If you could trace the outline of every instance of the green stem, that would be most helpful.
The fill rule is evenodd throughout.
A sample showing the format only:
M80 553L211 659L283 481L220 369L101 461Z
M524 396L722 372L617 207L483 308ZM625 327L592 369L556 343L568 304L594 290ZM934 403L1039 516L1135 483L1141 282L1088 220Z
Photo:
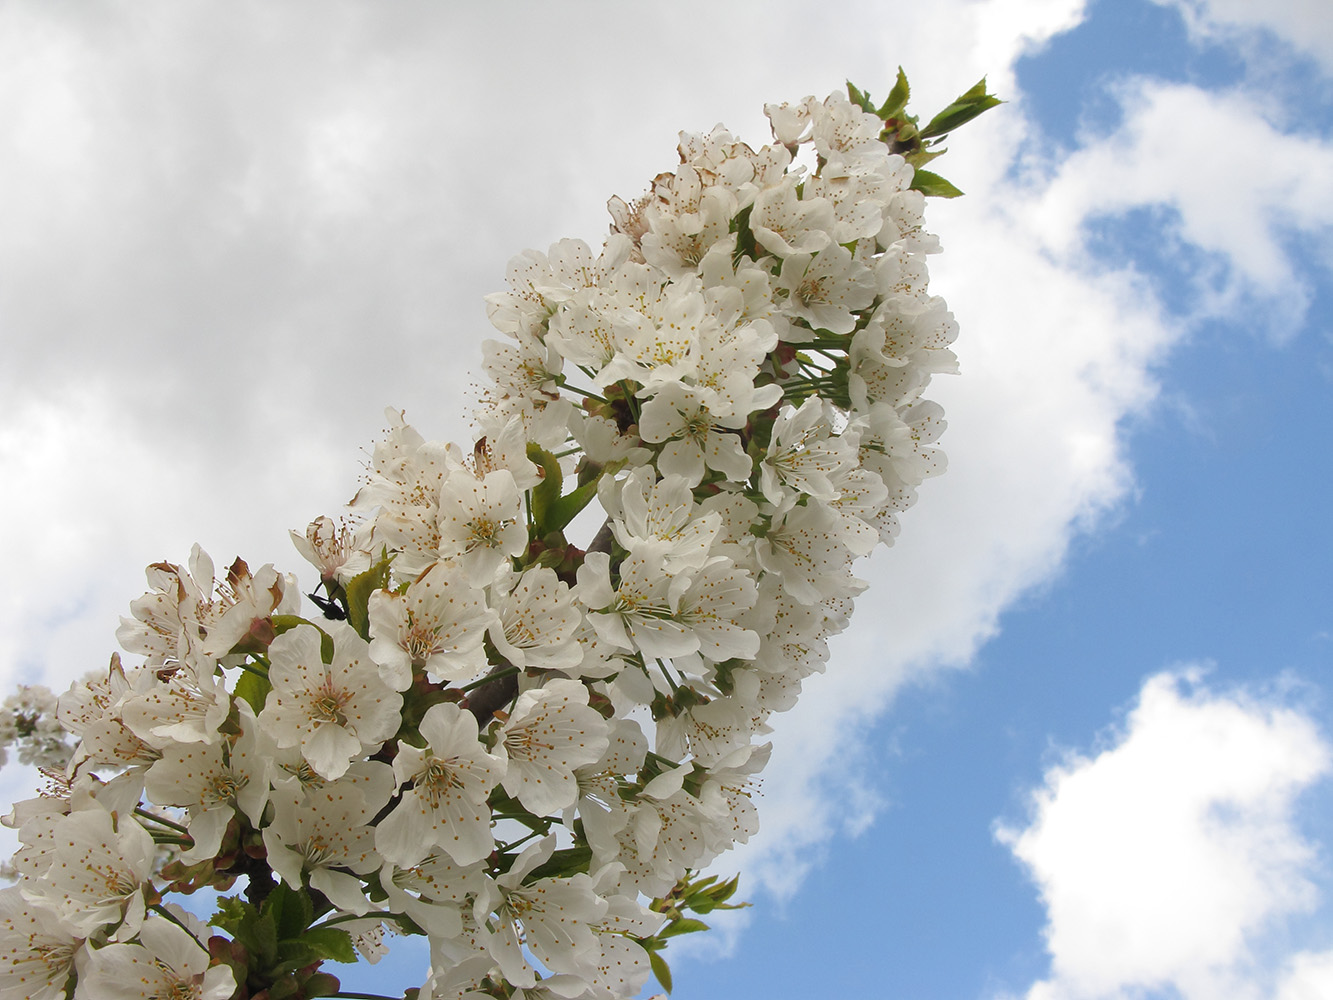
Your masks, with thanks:
M629 408L634 422L638 423L640 416L640 405L634 391L631 387L638 384L622 380L617 384L621 387L627 405Z
M545 822L549 825L553 823L564 825L562 820L556 817L535 817L529 813L508 813L496 812L492 814L492 818L497 820L502 819L508 819L522 822L534 819L540 820Z
M372 919L389 920L400 922L411 919L403 914L397 914L379 911L372 911L366 914L349 913L326 920L311 927L311 930L334 926L343 923Z
M486 676L468 684L463 686L458 689L461 693L465 693L484 684L508 677L514 676L520 672L520 668L511 666Z
M833 347L817 344L805 344L800 346L803 352L814 352L836 361L845 357L846 353L846 346Z
M182 834L188 834L188 829L187 827L152 813L140 807L136 806L133 811L135 815L151 820L178 832Z
M150 836L155 844L169 844L181 847L186 847L193 846L194 842L192 838L185 836L170 835L162 833L150 833Z
M604 397L561 381L559 384L561 388L586 398L592 399L607 405L608 401Z
M549 833L549 828L546 830L534 830L527 835L517 840L499 847L496 850L501 854L506 853L512 849L519 846L536 837L543 836Z
M161 904L152 904L149 909L188 932L193 936L193 932L184 923Z
M267 670L257 668L243 661L239 666L244 671L252 673L267 680L268 676Z
M679 687L673 679L668 668L661 659L657 659L656 662L661 672L667 681L673 692L679 691Z

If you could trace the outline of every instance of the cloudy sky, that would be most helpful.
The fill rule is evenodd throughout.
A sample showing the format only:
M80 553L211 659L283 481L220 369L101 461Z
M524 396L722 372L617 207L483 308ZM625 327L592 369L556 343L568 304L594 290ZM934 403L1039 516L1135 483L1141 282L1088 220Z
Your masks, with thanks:
M1067 0L598 3L365 3L6 2L0 8L0 521L10 532L0 584L0 682L64 685L105 661L148 561L183 561L196 540L216 557L303 571L286 533L345 502L390 404L432 438L466 439L472 377L487 330L482 295L500 288L509 256L569 236L599 241L609 195L634 196L675 160L676 133L724 123L756 145L767 139L762 104L832 91L848 78L882 96L901 63L927 116L982 76L1009 102L958 133L940 167L968 196L931 206L928 223L946 245L931 274L959 318L962 373L932 390L949 414L949 474L927 484L896 545L863 569L871 584L827 671L778 725L756 840L719 863L755 904L699 944L672 948L677 997L783 1000L826 996L1307 1000L1333 995L1333 529L1327 516L1333 400L1333 23L1320 0ZM420 982L419 950L343 981L389 993ZM26 795L27 774L0 774L5 799Z

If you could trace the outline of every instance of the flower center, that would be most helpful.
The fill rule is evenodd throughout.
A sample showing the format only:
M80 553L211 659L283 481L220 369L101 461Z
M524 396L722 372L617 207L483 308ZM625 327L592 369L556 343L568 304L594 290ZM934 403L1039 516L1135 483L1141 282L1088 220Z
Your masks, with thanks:
M351 691L334 689L331 678L326 677L323 686L316 692L311 704L311 718L317 723L332 723L344 727L348 721L343 709L351 699Z
M825 303L829 300L827 293L823 287L823 278L807 279L800 284L795 292L795 296L802 304L807 305L814 303Z
M402 646L409 655L415 668L423 666L427 660L438 648L438 633L436 629L424 624L413 621L408 632L403 641Z
M426 760L423 768L416 776L416 788L432 807L438 807L441 800L453 790L463 787L462 774L455 759L430 756Z
M475 547L477 543L492 548L498 547L497 537L502 525L489 518L480 517L467 523L467 527L472 537L472 543L469 548Z
M214 776L207 791L214 803L223 803L229 801L235 794L241 786L241 782L232 774L228 772L220 772Z
M554 749L553 743L543 741L538 738L538 733L534 727L526 726L509 731L505 736L503 742L509 756L513 759L525 761L530 761L534 759L543 751L550 751Z
M156 994L153 1000L200 1000L202 993L200 984L192 977L187 979L177 978L179 973L158 961L156 963L168 977L174 977L165 985L165 991Z

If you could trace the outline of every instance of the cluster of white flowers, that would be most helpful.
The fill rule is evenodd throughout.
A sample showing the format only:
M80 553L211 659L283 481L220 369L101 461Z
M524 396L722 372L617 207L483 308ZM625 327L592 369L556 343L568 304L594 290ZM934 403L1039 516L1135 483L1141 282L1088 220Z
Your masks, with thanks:
M20 687L0 705L0 767L7 761L9 746L16 746L20 763L41 767L62 766L68 761L70 751L66 733L56 717L56 699L49 689L38 685Z
M507 291L488 297L492 323L507 339L486 342L479 433L471 450L427 441L394 413L345 522L319 517L295 543L321 575L323 617L304 618L295 578L237 560L220 580L197 547L187 567L157 563L117 638L141 663L77 685L59 700L58 721L79 743L53 792L15 806L17 886L0 892L0 998L246 996L281 976L314 977L321 958L347 959L354 940L373 961L384 929L429 935L433 964L419 1000L501 997L621 998L638 994L684 898L703 913L730 893L698 887L692 875L759 828L752 794L769 755L767 719L791 707L863 588L851 563L892 538L922 479L942 470L940 407L920 397L933 373L953 370L953 316L927 289L926 254L933 252L911 166L884 145L881 119L839 97L766 107L776 141L756 151L721 129L680 138L680 164L634 203L612 199L613 231L598 254L575 239L512 260ZM248 893L220 911L214 937L160 894L228 884L244 875ZM587 519L587 548L572 544L565 532L596 501L605 523Z

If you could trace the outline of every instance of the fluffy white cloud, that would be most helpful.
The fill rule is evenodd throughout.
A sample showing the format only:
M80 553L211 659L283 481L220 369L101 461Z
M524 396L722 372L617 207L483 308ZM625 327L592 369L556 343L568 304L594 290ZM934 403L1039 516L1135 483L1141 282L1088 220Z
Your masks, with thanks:
M1316 58L1327 68L1333 67L1333 21L1324 0L1269 0L1261 3L1254 0L1154 0L1159 3L1172 6L1181 11L1195 36L1221 41L1245 42L1244 34L1258 29L1269 31L1293 47Z
M1173 988L1186 1000L1269 995L1265 984L1281 976L1278 997L1301 997L1328 979L1329 954L1294 955L1285 969L1259 961L1262 934L1284 916L1309 911L1318 901L1310 878L1317 857L1296 819L1297 796L1331 771L1333 752L1308 716L1277 701L1238 692L1211 692L1198 669L1150 677L1120 731L1093 757L1074 755L1047 772L1043 786L1032 794L1032 818L1024 829L1000 825L997 834L1035 881L1047 912L1046 943L1051 956L1051 976L1028 990L1028 1000L1103 1000L1140 995L1140 991Z
M1321 952L1301 952L1290 959L1278 987L1275 1000L1323 1000L1333 994L1333 950Z
M1054 254L1064 260L1082 251L1089 222L1143 207L1170 210L1166 234L1150 229L1142 234L1145 240L1174 240L1208 256L1195 273L1195 310L1202 315L1230 313L1247 300L1255 313L1266 313L1273 332L1290 333L1300 327L1309 295L1308 284L1311 264L1333 269L1333 191L1324 179L1333 174L1333 144L1314 135L1283 131L1276 122L1275 110L1239 90L1212 92L1193 86L1135 78L1122 84L1118 95L1125 118L1114 132L1093 138L1058 164L1051 179L1038 185L1028 203L1035 222ZM1293 237L1305 238L1298 252Z

